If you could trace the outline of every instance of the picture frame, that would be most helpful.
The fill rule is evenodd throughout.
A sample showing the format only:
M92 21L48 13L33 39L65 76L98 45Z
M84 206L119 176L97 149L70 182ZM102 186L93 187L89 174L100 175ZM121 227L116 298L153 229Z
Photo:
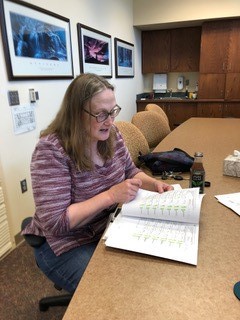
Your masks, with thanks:
M78 37L79 49L80 69L81 73L94 73L103 77L108 78L112 78L112 57L111 42L112 40L111 35L105 33L92 28L80 23L77 24Z
M134 77L134 45L118 38L114 38L115 59L115 74L116 78L130 78Z
M69 19L36 6L19 0L0 0L0 19L5 57L8 75L9 80L50 79L69 79L73 78L73 69L70 26L70 21Z

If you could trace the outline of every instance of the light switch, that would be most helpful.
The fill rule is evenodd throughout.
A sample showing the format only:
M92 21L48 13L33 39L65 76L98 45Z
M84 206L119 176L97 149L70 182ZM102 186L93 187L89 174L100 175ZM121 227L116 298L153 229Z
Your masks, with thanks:
M17 90L15 91L8 91L8 95L9 103L10 106L18 105L20 104L18 91Z

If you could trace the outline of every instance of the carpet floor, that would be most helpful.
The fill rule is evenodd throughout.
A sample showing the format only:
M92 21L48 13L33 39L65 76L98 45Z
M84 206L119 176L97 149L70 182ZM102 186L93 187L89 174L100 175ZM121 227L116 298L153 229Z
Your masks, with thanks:
M0 262L0 320L58 320L62 319L67 307L50 307L47 311L43 312L39 311L38 304L39 300L44 297L64 294L67 292L57 291L52 283L38 268L35 262L32 248L25 242L23 242Z

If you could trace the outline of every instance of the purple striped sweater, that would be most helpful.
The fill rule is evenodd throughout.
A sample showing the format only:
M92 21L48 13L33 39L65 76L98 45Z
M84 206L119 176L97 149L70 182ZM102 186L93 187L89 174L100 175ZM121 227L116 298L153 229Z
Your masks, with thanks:
M81 172L76 170L74 164L62 147L58 138L55 134L40 138L32 155L31 170L32 186L36 210L33 218L31 224L26 227L22 234L33 234L45 236L50 246L57 256L73 248L99 239L105 229L109 214L109 211L103 211L82 227L70 230L69 220L67 214L67 209L70 204L86 200L108 189L112 186L128 178L131 178L140 171L133 163L119 131L116 128L117 134L114 157L106 162L103 167L95 166L95 170Z

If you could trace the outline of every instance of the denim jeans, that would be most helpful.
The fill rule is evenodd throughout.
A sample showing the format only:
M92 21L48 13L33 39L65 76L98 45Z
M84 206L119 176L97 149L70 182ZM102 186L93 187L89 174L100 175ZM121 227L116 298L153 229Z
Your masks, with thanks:
M60 255L61 256L56 256L46 241L45 243L38 248L34 249L36 261L39 267L46 276L54 283L65 290L70 293L74 293L75 290L93 254L98 242L87 244L73 249L67 252Z

